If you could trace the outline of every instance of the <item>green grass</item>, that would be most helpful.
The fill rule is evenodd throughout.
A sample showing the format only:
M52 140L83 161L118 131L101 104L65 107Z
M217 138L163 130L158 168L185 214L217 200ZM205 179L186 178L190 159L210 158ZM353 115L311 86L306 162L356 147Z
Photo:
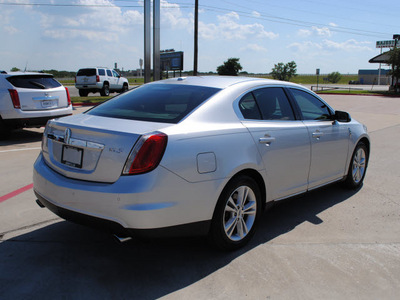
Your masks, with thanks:
M105 101L112 97L113 96L106 97L96 96L84 97L80 97L76 96L78 97L71 97L72 104L73 103L100 103Z
M341 94L368 95L372 95L391 96L399 96L399 94L391 91L377 91L359 90L355 90L344 89L340 90L332 90L318 91L317 94Z

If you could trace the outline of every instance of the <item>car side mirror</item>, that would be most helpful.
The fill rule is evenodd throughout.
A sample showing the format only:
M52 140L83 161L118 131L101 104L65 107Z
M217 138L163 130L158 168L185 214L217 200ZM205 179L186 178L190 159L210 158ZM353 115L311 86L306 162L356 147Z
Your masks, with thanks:
M342 111L335 111L334 119L339 122L349 122L351 121L351 117L350 117L349 113Z

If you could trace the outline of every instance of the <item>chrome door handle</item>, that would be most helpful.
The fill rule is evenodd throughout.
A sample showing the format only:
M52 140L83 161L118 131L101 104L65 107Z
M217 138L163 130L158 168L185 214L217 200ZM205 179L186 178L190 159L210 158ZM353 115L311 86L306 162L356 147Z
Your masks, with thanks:
M324 135L324 133L319 131L318 129L316 132L312 133L312 137L314 138L318 138L317 139Z
M276 140L275 139L274 137L266 136L262 138L259 138L259 143L263 144L267 144L268 145Z

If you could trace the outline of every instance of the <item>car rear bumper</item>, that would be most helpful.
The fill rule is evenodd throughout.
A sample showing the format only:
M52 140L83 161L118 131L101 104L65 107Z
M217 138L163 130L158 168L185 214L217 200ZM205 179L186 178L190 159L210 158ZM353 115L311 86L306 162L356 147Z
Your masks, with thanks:
M40 154L34 165L33 179L35 193L42 204L61 217L79 223L107 229L109 231L121 235L163 236L188 235L202 235L208 232L217 198L212 191L216 189L210 187L216 182L189 183L167 170L161 167L149 173L135 176L122 176L114 183L100 183L83 181L66 178L49 168Z
M75 84L75 86L77 89L92 90L98 90L102 89L103 85L102 83L97 83L95 84Z

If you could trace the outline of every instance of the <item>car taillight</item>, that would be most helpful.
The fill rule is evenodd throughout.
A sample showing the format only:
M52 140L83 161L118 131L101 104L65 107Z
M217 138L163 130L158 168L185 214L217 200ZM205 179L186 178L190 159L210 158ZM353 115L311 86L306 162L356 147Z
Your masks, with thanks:
M161 160L165 151L168 139L168 136L163 133L158 132L142 136L139 140L135 145L130 154L124 168L123 173L125 175L129 175L140 174L149 172L153 170L157 167Z
M99 75L96 75L96 82L100 82L100 78Z
M77 79L75 75L75 84L77 81Z
M9 89L10 96L13 104L14 108L19 109L21 108L19 96L17 90L13 89Z
M66 87L65 86L66 94L67 94L68 106L72 105L71 104L71 100L68 88Z

